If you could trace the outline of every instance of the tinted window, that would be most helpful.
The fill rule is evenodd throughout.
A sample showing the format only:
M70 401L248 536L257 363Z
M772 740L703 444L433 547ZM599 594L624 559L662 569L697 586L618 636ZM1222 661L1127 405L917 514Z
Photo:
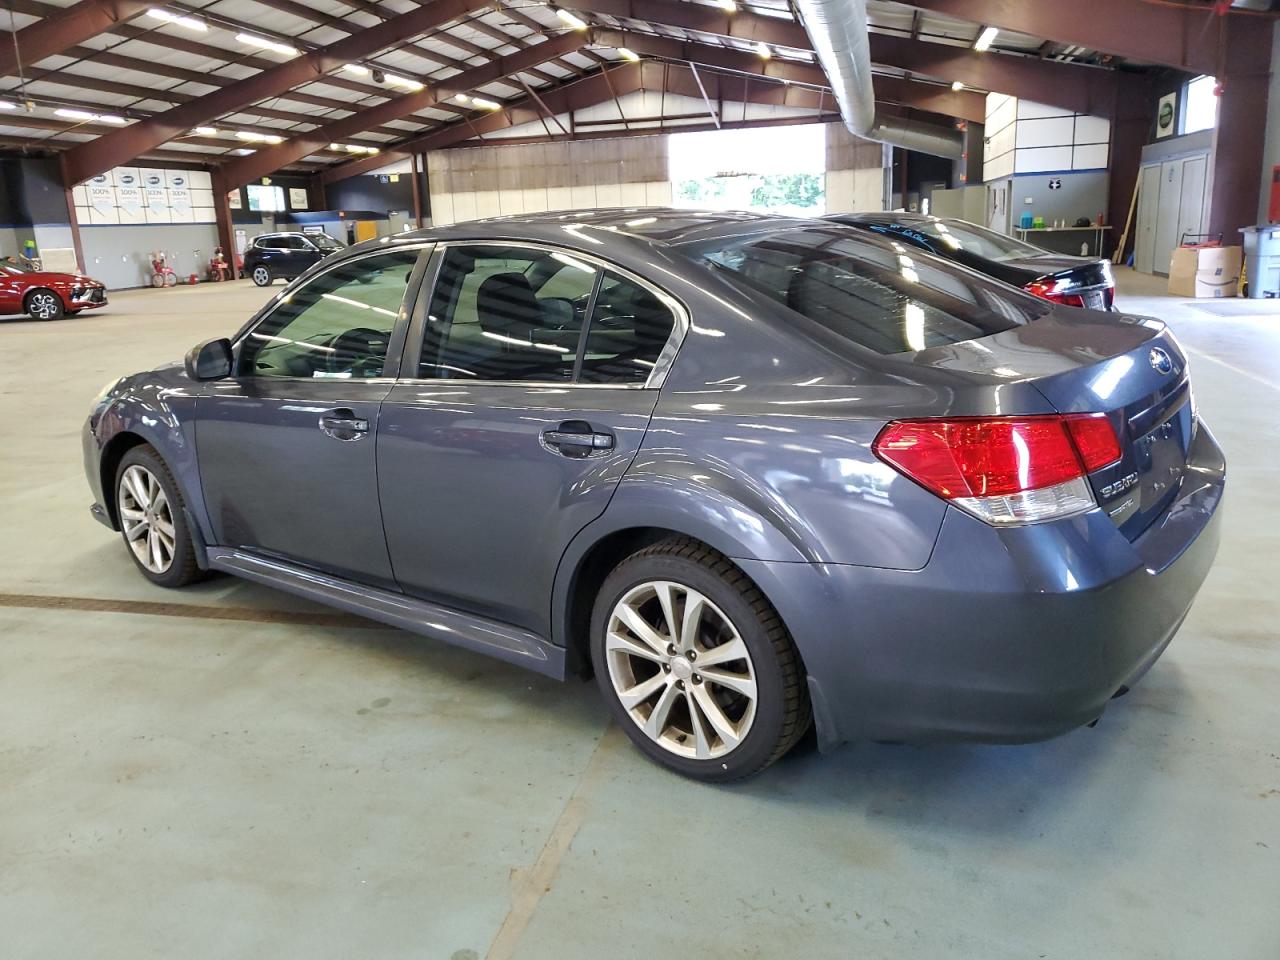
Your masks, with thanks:
M1045 250L965 221L948 219L944 221L928 222L922 226L922 231L935 239L941 249L962 250L991 260L1000 261L1045 255Z
M584 382L642 383L647 379L672 332L675 320L671 311L653 292L611 271L606 271L601 283L586 340L580 378Z
M416 261L417 251L404 250L352 260L322 274L281 300L279 305L241 341L238 376L327 378L342 379L376 377L382 374L390 340L405 294L408 277Z
M1049 304L899 243L882 241L841 228L784 230L771 234L695 246L690 250L732 277L860 346L885 354L914 351L983 337L1027 322L1047 312Z
M598 271L594 267L569 255L513 246L471 245L447 248L427 317L419 376L429 378L512 381L571 381L584 320Z

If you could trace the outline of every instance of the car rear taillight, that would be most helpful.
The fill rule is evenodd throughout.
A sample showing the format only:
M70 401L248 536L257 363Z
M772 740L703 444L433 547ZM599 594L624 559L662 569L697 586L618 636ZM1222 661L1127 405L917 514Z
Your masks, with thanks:
M1070 292L1071 283L1049 279L1038 279L1025 284L1023 289L1036 296L1055 303L1076 307L1090 307L1110 310L1114 304L1114 282L1105 287L1090 287L1091 292L1101 293L1101 302L1095 300L1093 304L1088 303L1083 293Z
M1041 280L1030 281L1022 288L1040 298L1064 305L1080 307L1085 306L1082 295L1062 292L1058 291L1058 284L1051 280Z
M1013 417L951 418L892 421L881 430L872 447L878 457L915 482L983 521L993 524L1033 523L1075 515L1096 505L1086 475L1121 458L1119 443L1109 420L1102 414Z

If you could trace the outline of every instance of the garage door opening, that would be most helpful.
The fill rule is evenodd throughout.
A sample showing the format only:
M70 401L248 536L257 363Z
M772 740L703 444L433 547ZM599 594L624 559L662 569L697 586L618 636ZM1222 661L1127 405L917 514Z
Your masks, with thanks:
M819 216L826 212L825 199L826 128L823 124L781 126L673 134L669 140L669 168L675 207L727 210L747 210L801 216ZM785 150L777 149L782 136L788 145Z

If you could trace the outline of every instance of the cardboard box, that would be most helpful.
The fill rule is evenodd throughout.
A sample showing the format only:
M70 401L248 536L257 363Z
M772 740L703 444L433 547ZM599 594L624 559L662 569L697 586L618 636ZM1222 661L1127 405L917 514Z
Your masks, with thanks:
M1238 246L1182 246L1173 250L1169 272L1168 292L1173 295L1191 298L1212 298L1233 297L1237 295L1242 263L1242 249Z

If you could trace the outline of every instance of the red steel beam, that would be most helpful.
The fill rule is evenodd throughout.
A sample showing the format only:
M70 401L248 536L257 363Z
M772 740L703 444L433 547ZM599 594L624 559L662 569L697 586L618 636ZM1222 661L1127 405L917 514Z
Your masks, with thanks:
M723 69L822 88L829 88L829 81L822 69L815 65L776 57L765 62L756 54L706 43L679 40L628 31L597 29L592 34L594 42L615 47L626 47L639 54ZM897 103L976 122L985 120L985 96L970 90L954 91L948 86L877 75L873 81L877 100Z
M410 138L379 156L367 157L332 166L315 175L320 183L326 184L376 170L394 161L407 159L413 154L441 148L466 139L529 122L536 122L542 114L536 103L527 97L507 106L504 110L455 122L426 134ZM539 90L539 96L548 107L558 113L580 109L611 100L615 91L621 94L641 89L643 63L628 63L571 80L555 88Z
M123 21L133 17L155 5L154 0L82 0L20 30L0 48L0 76L15 74L18 70L20 60L23 65L30 65L68 49L109 30Z
M63 158L64 176L67 184L77 184L121 164L193 128L258 101L283 94L297 86L322 79L345 63L356 61L403 42L405 38L424 33L485 5L485 0L434 0L427 4L254 75L68 151Z
M869 38L872 63L901 68L949 82L959 80L966 86L1018 96L1083 113L1100 112L1114 101L1114 71L995 52L978 53L969 47L922 41L874 32ZM812 48L803 26L793 21L761 16L742 10L732 14L710 5L670 0L566 0L565 6L572 9L640 21L811 52Z
M1186 3L1151 3L1144 0L1073 0L1069 7L1018 0L910 0L912 5L971 22L1079 46L1109 54L1192 72L1213 75L1218 69L1218 30L1212 25L1216 15L1211 6Z
M228 163L221 172L229 190L253 181L315 152L331 142L346 141L369 129L429 108L450 97L528 70L579 48L584 39L575 33L567 33L504 57L500 57L436 83L432 88L395 98L305 132L281 144L263 149Z
M1114 105L1117 86L1117 72L1109 69L1039 60L1031 57L989 52L979 53L970 48L915 40L873 32L870 36L870 55L874 63L894 66L947 81L959 81L966 86L999 92L1085 114L1109 116Z

